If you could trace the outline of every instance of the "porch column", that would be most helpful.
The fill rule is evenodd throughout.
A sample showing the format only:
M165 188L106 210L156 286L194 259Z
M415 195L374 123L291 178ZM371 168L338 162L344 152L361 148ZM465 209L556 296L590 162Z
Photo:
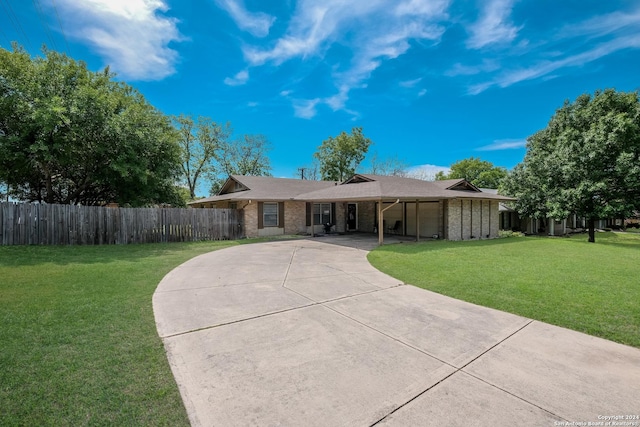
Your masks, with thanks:
M561 234L565 235L566 233L567 220L565 219L563 219L563 233Z
M383 217L382 200L378 200L378 235L379 245L383 245L383 231L384 233L383 226Z
M311 236L312 238L315 237L314 226L314 203L312 202L310 202L310 212L311 220L310 218L311 230Z
M420 241L419 240L420 225L419 218L419 202L420 201L416 200L415 220L416 224L416 242Z
M548 219L549 233L547 233L551 236L554 236L555 234L555 221L552 217Z

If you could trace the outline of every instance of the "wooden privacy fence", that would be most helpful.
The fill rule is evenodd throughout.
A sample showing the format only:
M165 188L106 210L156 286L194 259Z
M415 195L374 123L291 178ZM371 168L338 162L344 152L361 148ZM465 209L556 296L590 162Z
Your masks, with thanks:
M5 245L86 245L197 241L236 239L242 237L242 211L231 209L188 209L166 208L113 208L86 206L26 203L0 202L0 244Z

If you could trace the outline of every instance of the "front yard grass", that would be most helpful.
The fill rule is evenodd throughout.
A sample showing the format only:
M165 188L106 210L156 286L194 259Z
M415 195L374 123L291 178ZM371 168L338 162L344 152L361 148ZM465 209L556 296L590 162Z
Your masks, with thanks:
M235 245L239 242L215 242L134 245L124 246L74 246L62 247L22 246L0 247L0 425L74 425L165 425L169 426L190 425L156 328L152 308L152 295L163 276L179 264L199 254Z
M640 348L640 235L633 233L597 233L595 244L588 243L585 235L576 235L569 238L514 237L494 240L455 242L439 241L382 246L369 253L369 261L378 269L409 284L473 303L505 311Z

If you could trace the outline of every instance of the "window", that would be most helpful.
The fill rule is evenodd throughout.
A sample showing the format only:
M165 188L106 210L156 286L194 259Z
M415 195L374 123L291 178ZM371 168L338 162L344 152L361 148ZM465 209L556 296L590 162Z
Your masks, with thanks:
M313 220L314 224L324 224L329 223L333 224L331 213L332 209L330 203L318 203L314 205L314 216Z
M267 203L265 202L263 206L263 227L278 227L278 203Z

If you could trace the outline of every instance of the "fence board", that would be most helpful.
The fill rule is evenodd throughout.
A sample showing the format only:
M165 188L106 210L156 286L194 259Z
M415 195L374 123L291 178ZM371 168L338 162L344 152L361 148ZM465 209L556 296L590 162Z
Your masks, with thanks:
M0 202L0 245L86 245L147 243L234 239L241 238L243 233L242 226L243 212L232 209L188 209L166 208L116 208L28 203Z

